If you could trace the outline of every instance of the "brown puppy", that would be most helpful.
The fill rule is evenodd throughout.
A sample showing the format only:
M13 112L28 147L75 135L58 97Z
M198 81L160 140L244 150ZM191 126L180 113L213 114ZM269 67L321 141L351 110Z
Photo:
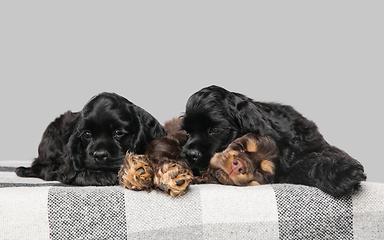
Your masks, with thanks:
M209 174L223 184L227 185L248 186L273 183L276 169L278 164L278 157L279 151L275 142L270 137L264 136L259 136L255 134L249 133L236 139L222 152L216 153L210 161L210 165L208 169Z

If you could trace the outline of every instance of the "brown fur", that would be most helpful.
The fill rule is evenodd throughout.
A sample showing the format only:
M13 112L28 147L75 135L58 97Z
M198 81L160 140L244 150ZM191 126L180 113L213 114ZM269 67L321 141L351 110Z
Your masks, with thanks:
M255 134L249 133L236 139L222 152L215 154L211 160L208 172L223 184L230 185L246 186L273 183L276 167L278 164L278 149L275 143L271 138L264 136L259 136ZM242 165L240 168L238 164Z
M192 172L185 162L179 161L179 157L181 150L181 148L186 141L186 135L185 131L179 131L180 127L180 119L174 119L163 125L168 135L153 140L147 148L144 155L139 156L128 153L119 175L121 185L129 189L138 190L155 188L172 196L178 196L184 194L194 178ZM144 168L144 171L137 172L131 169L133 165L129 164L132 158L141 158L149 168ZM147 178L141 177L141 175L150 176L150 182ZM135 175L134 177L126 175Z

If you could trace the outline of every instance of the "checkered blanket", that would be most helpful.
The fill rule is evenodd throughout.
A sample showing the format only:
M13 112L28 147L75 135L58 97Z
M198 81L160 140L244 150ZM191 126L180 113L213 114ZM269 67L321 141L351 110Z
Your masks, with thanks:
M287 184L279 184L248 187L238 187L218 185L193 185L184 196L174 198L156 191L148 192L129 191L118 186L112 187L76 187L64 185L58 182L47 182L37 179L19 178L13 173L15 162L0 161L0 239L384 239L384 184L367 182L363 183L361 190L352 196L334 198L313 187Z

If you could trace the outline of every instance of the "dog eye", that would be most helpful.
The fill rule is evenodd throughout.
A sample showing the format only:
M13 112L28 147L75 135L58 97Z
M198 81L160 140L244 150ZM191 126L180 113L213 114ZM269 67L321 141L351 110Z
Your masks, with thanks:
M88 131L84 131L82 135L83 138L88 140L91 139L92 135L90 131L86 130Z
M215 134L220 132L220 129L218 128L211 128L210 127L209 132L210 135Z
M239 144L238 145L240 149L240 152L243 152L247 153L248 151L243 145Z
M124 131L117 129L116 131L115 129L114 136L114 137L118 137L117 138L121 137L126 133Z

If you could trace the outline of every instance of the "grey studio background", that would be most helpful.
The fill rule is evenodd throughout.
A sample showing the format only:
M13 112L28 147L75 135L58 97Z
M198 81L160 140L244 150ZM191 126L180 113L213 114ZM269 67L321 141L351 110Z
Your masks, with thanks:
M240 92L258 101L273 101L291 105L308 118L316 122L321 132L328 142L341 148L360 161L365 167L369 181L384 182L382 149L384 142L382 83L384 75L383 1L324 1L318 2L296 1L275 1L271 2L249 1L90 1L0 1L0 37L1 121L0 128L1 160L31 160L37 156L37 147L46 126L56 117L67 110L79 111L92 96L104 91L115 92L122 95L151 113L162 123L181 114L190 95L204 87L213 84L222 86L232 91Z

